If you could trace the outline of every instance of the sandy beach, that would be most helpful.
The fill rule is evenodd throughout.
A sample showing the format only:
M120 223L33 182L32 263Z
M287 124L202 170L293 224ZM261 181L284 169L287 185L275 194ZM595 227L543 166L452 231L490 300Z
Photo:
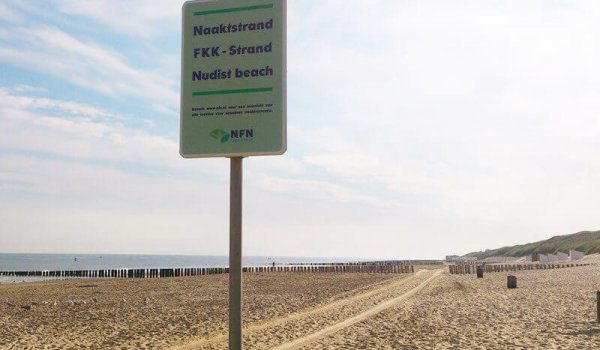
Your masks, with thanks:
M600 269L595 265L580 268L514 272L518 282L518 289L506 289L506 273L488 273L481 279L476 279L474 275L455 275L443 274L416 296L395 307L390 308L367 320L303 348L318 349L358 348L371 349L586 349L600 349L600 325L596 321L596 290L600 289Z
M600 270L596 264L577 268L512 272L518 279L518 289L506 289L506 273L487 273L483 280L471 275L450 275L445 268L419 270L414 274L366 274L302 273L246 274L244 278L244 343L246 349L597 349L600 345L600 326L596 321L596 290L600 288ZM183 349L227 349L227 275L216 275L154 280L78 280L9 285L0 285L0 349L130 349L134 348Z
M227 332L227 274L195 277L137 280L76 280L0 285L0 349L107 349L166 348L190 339L199 339ZM292 312L316 306L360 293L396 276L380 274L246 274L244 278L244 322L248 325L264 320L285 316ZM29 311L20 306L35 303Z

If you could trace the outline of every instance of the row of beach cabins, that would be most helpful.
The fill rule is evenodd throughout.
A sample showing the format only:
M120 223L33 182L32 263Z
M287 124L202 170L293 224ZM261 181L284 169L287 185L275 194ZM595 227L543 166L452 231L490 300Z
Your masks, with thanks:
M575 250L569 250L569 254L558 251L554 254L545 254L535 253L521 258L500 256L496 257L490 257L480 260L475 257L467 257L455 255L447 255L445 261L448 263L458 262L459 263L474 262L474 261L494 263L505 262L512 262L520 260L524 260L530 262L557 262L571 260L569 261L574 261L582 259L586 253Z
M532 264L534 263L526 264L491 264L479 265L475 263L461 263L453 265L448 265L450 274L473 274L477 273L477 269L480 269L484 272L500 272L513 271L536 270L541 270L587 266L591 264L587 263L554 263Z
M116 269L84 270L49 270L27 271L0 271L0 276L25 277L70 278L159 278L224 274L229 273L229 267L187 267L183 268L167 268L133 269L126 268ZM272 272L289 273L300 273L304 272L317 273L415 273L414 265L441 265L442 261L426 260L398 260L394 261L376 261L368 262L334 263L291 264L280 266L259 266L243 267L243 273L268 273Z
M574 250L570 250L568 254L561 252L554 254L543 254L535 253L524 258L502 257L491 257L480 260L470 257L446 256L446 262L450 262L449 269L450 274L475 274L479 268L482 272L499 272L510 271L533 270L563 268L585 266L590 265L585 263L572 263L581 259L586 255L582 252Z
M555 254L543 254L535 253L527 257L526 256L526 260L534 262L537 261L544 263L545 262L555 262L571 260L572 261L579 260L583 258L585 254L582 252L574 250L570 250L568 254L562 252L558 252Z

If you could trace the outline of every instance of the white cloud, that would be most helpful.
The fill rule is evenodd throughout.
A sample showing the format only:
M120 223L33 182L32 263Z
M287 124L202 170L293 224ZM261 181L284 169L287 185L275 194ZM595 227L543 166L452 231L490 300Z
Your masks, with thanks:
M265 174L255 173L253 180L253 185L261 189L274 192L285 195L290 195L299 196L310 201L314 200L331 202L352 203L361 203L362 205L377 206L386 206L391 204L374 197L364 195L348 187L325 181L301 179L289 179L271 176Z
M322 167L339 178L357 183L371 183L399 193L409 193L419 195L435 195L442 196L447 195L446 191L441 185L440 179L433 178L434 172L427 173L434 169L418 169L424 165L417 162L413 164L400 164L389 159L386 160L375 154L362 154L342 153L340 154L325 154L306 156L305 159L308 163Z
M295 135L304 149L303 160L339 180L352 183L353 190L369 185L395 192L394 201L412 204L411 212L417 213L426 205L436 214L429 219L446 223L448 229L462 227L474 236L481 234L480 247L488 247L490 236L499 237L498 245L520 242L523 231L538 238L556 232L592 228L600 223L590 212L598 204L594 180L600 178L599 148L600 120L597 115L600 102L600 47L592 34L600 30L596 15L600 8L594 2L577 2L569 6L553 3L510 3L374 2L331 1L309 9L300 3L290 3L290 24L289 81L296 83L298 100L291 104L297 116ZM561 210L571 213L578 219L551 216Z
M36 88L21 85L11 89L4 87L0 87L0 107L4 108L25 109L47 109L56 110L74 115L93 118L112 119L124 120L125 118L116 114L97 108L70 101L64 101L52 99L31 97L23 95L22 93L41 90Z
M103 47L89 40L79 39L57 28L43 25L32 27L19 27L8 30L0 28L0 37L6 42L0 49L0 60L45 74L65 79L76 85L117 98L132 97L147 103L149 107L153 107L161 112L168 111L174 115L179 104L178 83L153 71L146 71L135 67L128 63L127 59L112 49Z
M94 19L111 28L123 34L148 38L166 34L164 28L177 27L181 18L181 7L184 1L164 1L158 0L141 2L128 0L105 0L89 2L85 2L74 0L58 0L58 10L63 13L71 15L83 16Z
M2 247L4 251L91 252L154 253L223 254L226 250L225 234L227 230L227 189L225 184L187 179L156 176L67 160L46 159L20 155L3 155L0 160L0 217L3 223Z
M122 166L127 163L154 168L177 170L187 169L200 174L210 174L219 176L225 172L225 166L216 165L213 159L202 164L212 166L205 166L184 160L178 155L178 143L167 138L146 133L142 131L122 125L123 116L109 111L74 102L33 97L14 92L6 88L0 88L0 127L4 133L0 139L0 149L7 150L33 151L63 157L72 157L84 161L107 161Z
M75 160L47 159L34 156L18 155L4 155L0 161L0 182L6 186L14 185L32 194L41 194L56 195L65 199L89 200L91 202L118 203L118 205L130 206L142 204L152 210L192 210L191 205L202 211L213 211L212 206L218 204L225 206L227 201L213 201L209 203L208 198L221 197L218 193L227 191L226 183L212 182L208 183L178 176L174 177L140 173L99 164L91 164ZM176 203L186 203L189 205L176 205Z
M22 18L18 13L12 10L5 4L0 3L0 19L11 22L17 22L21 20Z
M0 139L0 149L8 150L33 151L63 157L74 158L73 162L106 161L110 162L106 169L121 168L127 163L174 172L194 173L200 176L215 176L223 179L227 178L227 162L219 159L185 160L178 155L178 143L167 138L146 133L126 127L120 123L121 116L113 113L78 103L22 95L7 88L0 88L0 126L5 133L4 137ZM247 167L251 185L281 195L292 195L321 200L324 199L340 203L357 202L379 206L384 205L374 198L360 194L346 187L328 182L306 179L306 169L301 161L287 157L269 157L265 159L252 158ZM48 187L33 185L31 191L35 192ZM87 181L94 183L97 181L86 177Z

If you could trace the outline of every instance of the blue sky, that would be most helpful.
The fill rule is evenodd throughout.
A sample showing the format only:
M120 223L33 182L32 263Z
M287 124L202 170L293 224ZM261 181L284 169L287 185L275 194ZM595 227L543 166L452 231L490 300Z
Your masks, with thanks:
M444 255L544 239L550 236L600 228L600 185L600 4L594 1L471 2L419 1L288 1L288 151L284 156L250 158L245 161L244 216L244 254L381 258L438 258ZM11 1L0 2L0 252L227 254L228 238L228 159L183 159L178 155L181 1Z

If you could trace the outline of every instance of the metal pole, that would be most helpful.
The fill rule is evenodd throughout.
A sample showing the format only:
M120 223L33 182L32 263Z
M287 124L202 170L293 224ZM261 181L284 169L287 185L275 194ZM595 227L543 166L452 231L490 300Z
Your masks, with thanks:
M231 166L230 173L230 239L229 262L229 350L242 350L242 242L242 180L243 178L242 157L232 157L230 162Z

